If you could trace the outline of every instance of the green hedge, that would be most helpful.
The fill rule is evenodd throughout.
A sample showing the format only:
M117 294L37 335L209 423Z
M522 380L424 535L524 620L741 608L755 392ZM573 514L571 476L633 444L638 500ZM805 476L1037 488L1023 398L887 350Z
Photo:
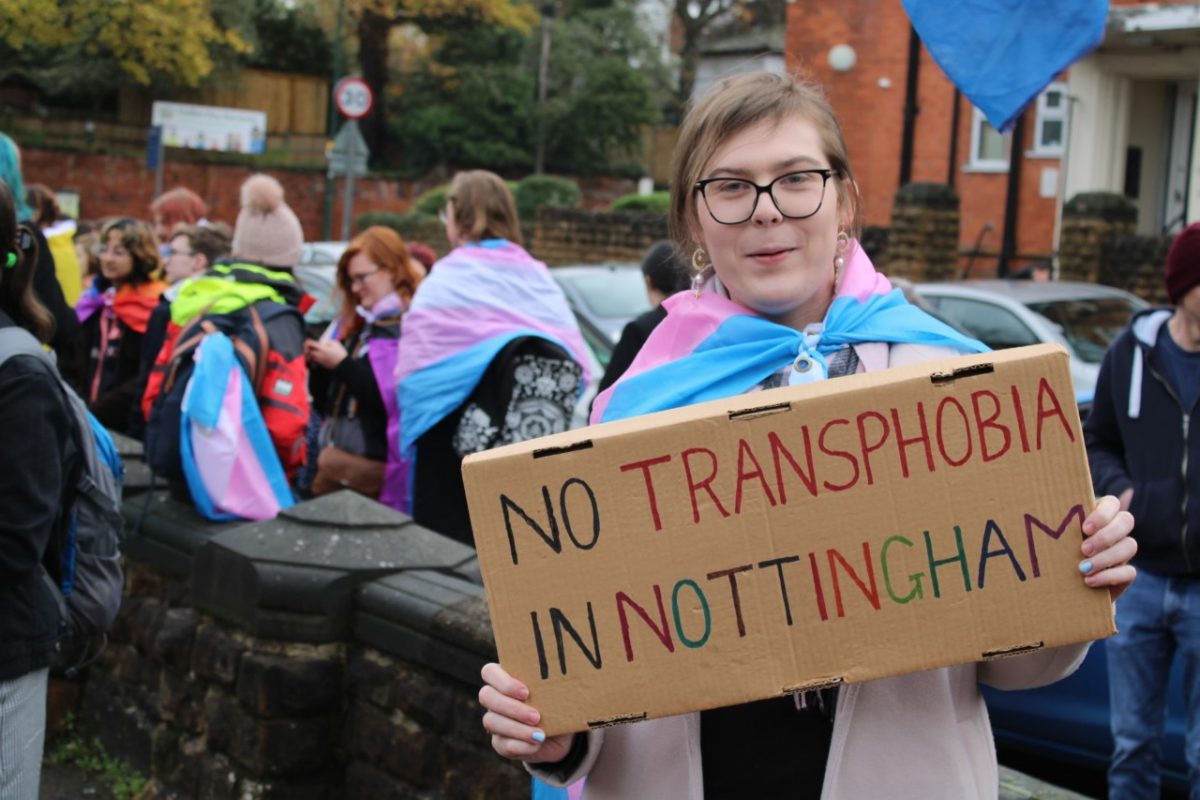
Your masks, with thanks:
M446 197L449 184L442 184L425 192L416 199L412 207L415 214L421 214L434 217L446 207Z
M664 215L668 214L670 203L670 193L666 191L657 191L648 195L630 194L616 199L611 205L610 210L615 212L638 213Z
M556 207L575 208L581 205L582 195L578 186L573 180L549 175L531 175L517 182L514 192L518 215L522 221L531 222L536 218L538 209L545 207Z

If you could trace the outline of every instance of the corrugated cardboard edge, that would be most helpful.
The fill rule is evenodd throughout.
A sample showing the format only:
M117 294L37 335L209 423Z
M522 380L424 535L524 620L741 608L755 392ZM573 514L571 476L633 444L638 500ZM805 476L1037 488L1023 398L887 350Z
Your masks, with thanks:
M733 420L789 411L795 401L860 391L885 382L889 383L927 376L936 385L944 385L992 372L997 365L1048 355L1069 359L1066 349L1056 344L1041 344L1001 351L931 360L920 364L898 367L800 386L771 389L698 404L689 407L594 425L541 438L503 446L466 456L463 462L464 479L469 481L472 464L527 454L541 458L594 446L595 442L661 427L664 417L686 411L691 420L718 417Z

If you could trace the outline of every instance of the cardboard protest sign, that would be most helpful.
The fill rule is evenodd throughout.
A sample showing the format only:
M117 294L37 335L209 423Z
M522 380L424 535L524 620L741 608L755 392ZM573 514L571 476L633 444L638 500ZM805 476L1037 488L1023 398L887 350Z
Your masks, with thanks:
M1078 571L1083 519L1095 504L1065 352L1057 346L1041 345L778 389L588 428L473 455L463 464L468 499L501 665L529 685L547 735L743 702L805 689L1005 656L1103 637L1115 632L1108 592L1086 588Z

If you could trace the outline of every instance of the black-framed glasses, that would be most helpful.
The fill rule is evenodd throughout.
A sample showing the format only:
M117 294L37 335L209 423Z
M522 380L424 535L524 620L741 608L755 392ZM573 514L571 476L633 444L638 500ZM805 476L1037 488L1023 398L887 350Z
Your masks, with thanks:
M743 178L717 177L699 180L693 189L701 194L711 217L720 224L731 225L744 223L752 217L762 194L768 195L781 215L790 219L803 219L815 215L822 207L825 188L829 179L839 173L829 168L797 170L779 176L766 185L759 185Z

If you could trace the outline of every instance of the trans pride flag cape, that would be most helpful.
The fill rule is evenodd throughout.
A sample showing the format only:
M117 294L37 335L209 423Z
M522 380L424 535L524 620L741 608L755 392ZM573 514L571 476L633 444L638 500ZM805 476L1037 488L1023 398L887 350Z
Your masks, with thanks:
M252 387L235 354L232 342L225 334L217 332L205 336L195 354L195 369L186 389L182 404L180 443L184 474L197 510L206 518L219 521L240 519L259 520L270 519L295 503L282 466L264 422Z
M774 323L709 290L697 297L691 292L681 292L663 302L669 313L665 320L655 329L623 378L595 399L592 422L610 421L742 394L801 356L818 364L813 374L823 378L826 356L847 345L871 342L925 344L954 348L964 352L985 352L987 346L962 334L914 306L875 269L863 249L854 242L838 292L821 326L811 326L803 332Z
M381 394L386 413L388 443L384 477L379 501L404 513L409 513L409 464L399 453L400 421L396 393L392 390L399 350L399 338L371 337L370 326L378 322L387 322L401 317L406 309L401 298L393 292L378 302L370 312L359 307L358 313L366 322L367 357ZM323 339L341 340L341 319L334 321L323 335Z
M395 375L400 421L401 456L413 460L415 441L467 400L496 354L513 339L536 335L562 346L583 369L582 389L588 381L586 346L566 299L543 263L532 258L523 248L505 240L488 240L457 248L440 260L420 285L403 320L400 351Z

